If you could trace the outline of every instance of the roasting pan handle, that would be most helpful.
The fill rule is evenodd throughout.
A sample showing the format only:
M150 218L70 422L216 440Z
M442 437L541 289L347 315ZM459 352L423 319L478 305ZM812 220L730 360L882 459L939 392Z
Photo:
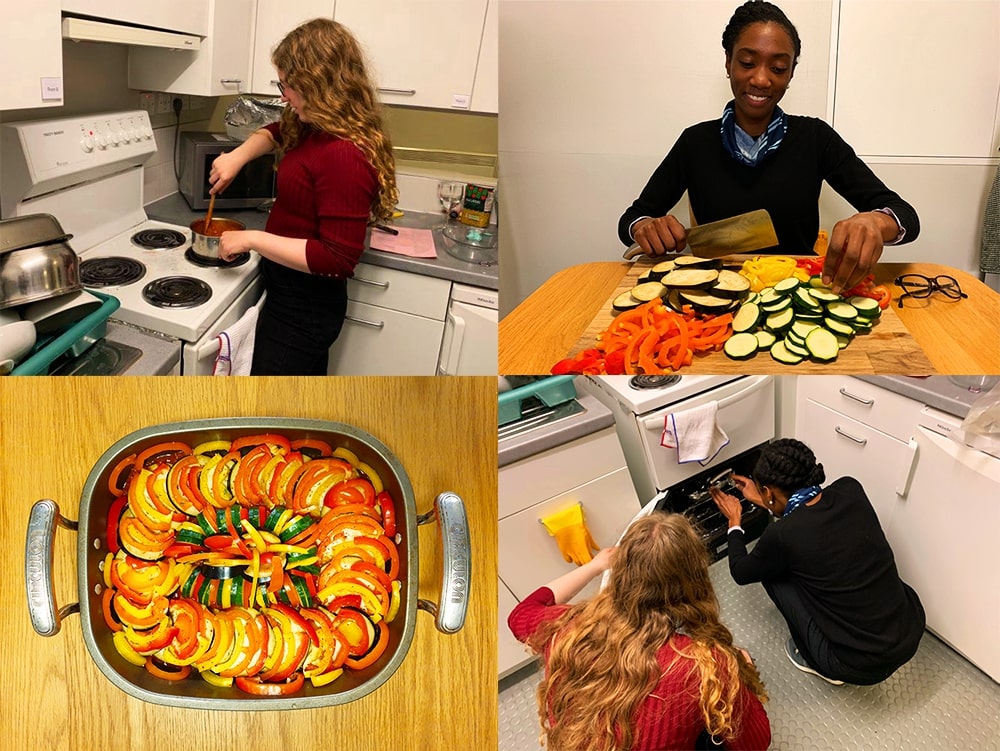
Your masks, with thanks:
M35 502L30 511L26 538L25 557L25 581L29 612L33 628L41 636L54 636L60 629L62 618L80 611L79 602L57 609L52 578L53 554L56 526L60 525L74 531L78 529L78 522L61 516L58 506L53 500L45 499Z
M471 546L466 512L462 499L453 492L445 492L438 495L432 510L417 517L418 526L438 520L438 530L443 553L442 587L439 603L418 598L417 607L436 616L436 628L445 633L454 633L460 630L464 624L468 605L469 587L471 572Z

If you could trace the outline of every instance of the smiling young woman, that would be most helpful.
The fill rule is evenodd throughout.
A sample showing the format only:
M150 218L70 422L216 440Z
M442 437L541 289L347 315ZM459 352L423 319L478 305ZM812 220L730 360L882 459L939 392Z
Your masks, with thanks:
M828 124L817 118L785 114L778 105L790 85L802 48L797 30L780 8L762 0L750 0L736 10L722 35L726 70L733 96L720 118L686 128L634 202L619 219L619 237L626 246L636 242L649 256L680 252L686 247L686 229L670 211L687 191L693 221L710 222L758 209L769 211L780 243L764 253L811 254L819 230L818 198L824 180L859 212L837 222L831 230L823 277L837 291L850 288L874 267L884 246L913 241L919 232L919 220L912 206L887 187Z

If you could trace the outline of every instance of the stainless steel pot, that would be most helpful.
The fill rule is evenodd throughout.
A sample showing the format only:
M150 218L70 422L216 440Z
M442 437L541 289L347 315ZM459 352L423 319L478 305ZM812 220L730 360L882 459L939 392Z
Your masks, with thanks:
M219 253L220 237L223 232L232 231L241 231L247 229L243 223L236 220L224 218L213 218L208 227L210 234L206 234L205 219L199 219L194 221L189 225L192 232L192 251L199 257L212 260L221 260Z
M55 218L48 214L35 214L0 221L0 309L46 299L82 289L79 273L79 259L67 242L73 236L65 233Z
M291 418L221 418L159 425L134 432L115 443L102 455L85 480L80 500L79 522L64 518L53 500L40 500L31 509L26 540L25 577L29 612L35 631L44 636L56 635L65 616L79 611L86 647L99 668L113 684L133 697L152 703L195 709L250 710L313 708L347 703L368 694L387 681L403 661L413 637L417 609L435 613L437 630L451 634L463 628L467 607L471 569L469 532L463 501L453 493L440 493L431 510L418 516L412 487L404 469L389 449L374 436L343 423ZM386 490L396 499L402 595L399 614L390 627L389 647L377 662L361 671L347 671L333 683L317 689L308 682L298 694L285 697L251 697L231 688L217 688L198 678L174 682L158 680L143 668L128 663L117 653L102 615L103 561L107 553L106 524L112 497L107 487L109 475L122 458L168 440L179 440L193 446L204 441L235 438L264 432L280 432L291 439L316 438L350 450L379 473ZM77 557L79 602L57 609L52 585L52 561L56 525L78 531ZM443 553L442 587L438 604L418 599L418 525L437 521Z

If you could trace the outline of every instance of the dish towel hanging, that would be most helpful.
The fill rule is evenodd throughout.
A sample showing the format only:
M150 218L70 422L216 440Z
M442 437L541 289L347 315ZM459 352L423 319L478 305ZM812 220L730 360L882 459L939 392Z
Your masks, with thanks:
M227 329L218 335L219 347L213 374L217 376L234 376L250 374L253 357L255 333L258 316L265 297L266 292L257 304L247 310L244 315Z
M697 462L704 466L711 462L729 442L729 437L717 422L718 402L712 401L703 405L678 412L668 413L664 419L664 428L661 439L661 445L670 449L676 449L678 464Z
M638 520L649 515L658 509L659 504L667 497L669 491L662 491L655 496L636 514L623 531L615 544L617 546L632 525ZM609 568L604 573L601 581L600 588L602 590L606 587L610 578L611 569Z
M985 274L1000 274L1000 167L999 167L987 200L983 223L980 260L980 271Z

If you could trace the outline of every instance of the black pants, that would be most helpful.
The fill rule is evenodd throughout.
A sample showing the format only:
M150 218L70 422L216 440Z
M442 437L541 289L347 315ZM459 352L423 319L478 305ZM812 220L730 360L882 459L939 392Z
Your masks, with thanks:
M845 665L838 657L835 647L818 627L808 611L794 583L784 580L763 583L765 591L781 613L787 624L794 643L807 663L826 677L857 685L873 685L887 679L899 666L883 666L861 669Z
M340 333L347 310L346 280L329 278L297 271L263 259L261 266L267 296L259 315L255 335L254 352L251 375L327 375L328 351Z

